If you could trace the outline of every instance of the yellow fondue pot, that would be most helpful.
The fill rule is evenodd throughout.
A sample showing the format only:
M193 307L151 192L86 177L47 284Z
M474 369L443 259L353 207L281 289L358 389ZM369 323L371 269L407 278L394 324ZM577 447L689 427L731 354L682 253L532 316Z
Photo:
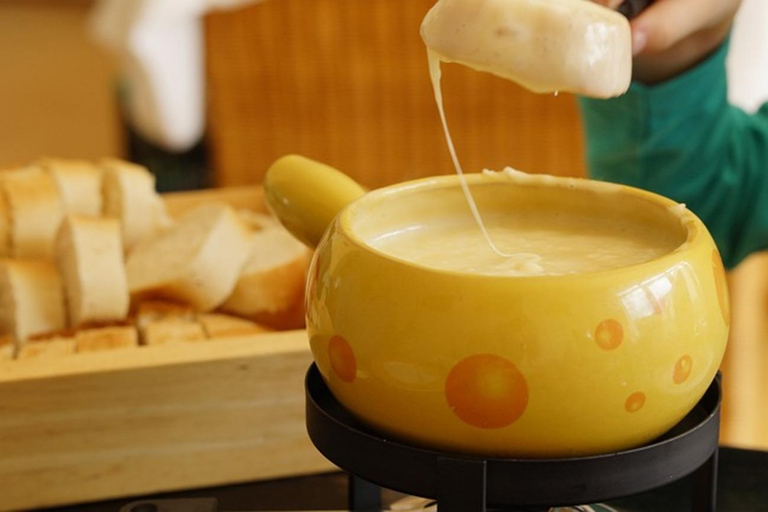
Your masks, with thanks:
M442 270L400 260L371 247L367 239L469 211L456 176L432 177L367 192L339 171L296 155L276 161L264 181L269 206L296 236L317 248L309 273L306 298L308 335L316 365L337 400L368 426L403 442L454 452L497 457L563 457L611 452L648 443L672 427L694 407L716 375L726 346L730 314L724 270L714 242L702 222L682 206L658 195L629 187L586 180L547 177L511 178L503 173L466 176L481 212L552 211L608 216L669 231L680 239L677 248L651 261L622 268L582 274L522 277L494 276Z

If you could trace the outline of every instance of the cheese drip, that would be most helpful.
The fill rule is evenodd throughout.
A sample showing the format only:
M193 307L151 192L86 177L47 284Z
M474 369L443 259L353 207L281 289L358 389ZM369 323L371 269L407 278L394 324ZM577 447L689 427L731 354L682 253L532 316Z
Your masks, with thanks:
M512 258L520 255L512 253L506 253L500 250L492 240L484 223L468 185L461 166L457 156L447 123L444 107L441 86L441 77L440 58L438 54L427 48L429 68L429 72L435 98L447 144L452 161L459 178L461 186L469 207L475 220L490 248L501 257Z

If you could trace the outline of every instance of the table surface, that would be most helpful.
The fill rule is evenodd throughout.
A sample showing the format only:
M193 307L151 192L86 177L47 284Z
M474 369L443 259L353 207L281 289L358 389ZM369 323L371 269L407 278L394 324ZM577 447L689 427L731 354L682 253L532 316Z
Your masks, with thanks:
M47 512L118 512L123 506L140 499L216 498L219 502L219 510L223 512L247 511L344 510L347 504L348 477L341 472L277 480L120 500L64 508L48 509ZM724 447L720 451L720 463L718 493L718 512L763 512L768 510L768 451L748 450ZM627 512L678 512L690 510L691 479L687 477L679 481L647 493L620 500L609 503ZM402 497L399 493L383 489L382 501L385 506Z
M721 429L721 443L746 448L768 450L768 251L751 256L729 276L732 307L731 333L727 350L721 368L723 376L723 395Z

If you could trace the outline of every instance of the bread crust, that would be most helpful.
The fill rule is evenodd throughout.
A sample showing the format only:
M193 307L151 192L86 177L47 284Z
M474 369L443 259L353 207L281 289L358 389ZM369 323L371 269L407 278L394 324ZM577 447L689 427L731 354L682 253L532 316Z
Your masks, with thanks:
M86 329L78 331L75 337L76 343L76 352L79 353L121 349L134 348L138 346L138 334L136 328L131 325L126 326L114 326Z
M142 335L142 345L157 345L171 343L197 342L206 340L207 338L202 325L195 321L177 318L157 321L149 324L144 328Z
M116 218L120 220L124 250L129 251L143 239L152 235L158 227L160 208L160 199L155 190L155 177L145 167L121 160L109 158L100 160L99 164L103 170L103 212L105 216Z
M16 358L20 360L27 359L53 358L71 355L75 353L75 338L71 337L61 336L29 341L19 348Z
M278 329L290 329L303 327L304 310L303 305L306 276L311 258L311 252L280 226L263 230L255 234L252 253L242 272L232 293L221 307L221 310L254 320L264 325ZM272 254L265 255L265 251Z
M213 339L218 338L253 335L271 331L272 330L255 322L225 314L215 313L197 315L198 320L203 327L207 337Z

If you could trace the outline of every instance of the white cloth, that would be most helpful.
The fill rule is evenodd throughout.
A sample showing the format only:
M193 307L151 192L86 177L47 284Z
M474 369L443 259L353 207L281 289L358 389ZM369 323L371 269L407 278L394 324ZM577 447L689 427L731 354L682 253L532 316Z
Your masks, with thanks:
M117 54L120 58L124 85L126 114L132 127L145 139L169 151L185 151L201 140L205 126L205 78L202 16L212 9L237 7L255 0L99 0L92 13L91 28L96 39Z
M768 99L768 30L768 0L744 0L737 15L732 35L730 51L727 61L729 96L730 102L752 113Z

